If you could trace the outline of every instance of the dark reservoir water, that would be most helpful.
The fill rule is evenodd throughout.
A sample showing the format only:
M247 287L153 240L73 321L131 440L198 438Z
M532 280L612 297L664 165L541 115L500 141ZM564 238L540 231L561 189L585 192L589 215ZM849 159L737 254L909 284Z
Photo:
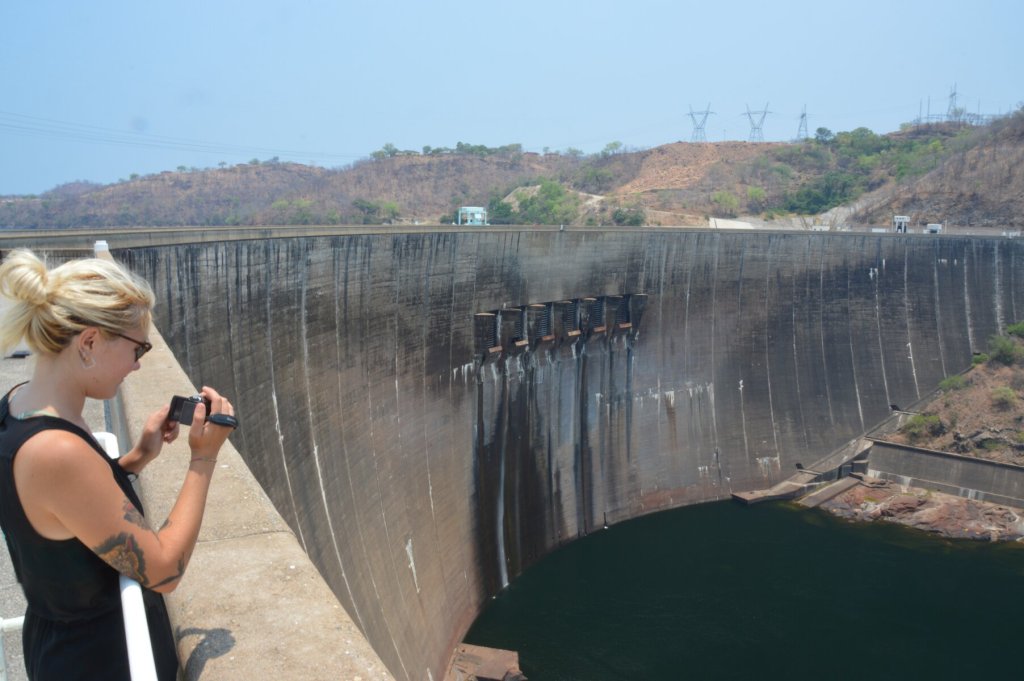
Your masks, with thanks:
M730 501L684 508L633 520L568 545L537 563L492 601L468 633L466 642L519 651L521 667L530 680L633 681L651 679L1024 679L1024 546L949 541L889 524L855 524L781 504L746 507Z

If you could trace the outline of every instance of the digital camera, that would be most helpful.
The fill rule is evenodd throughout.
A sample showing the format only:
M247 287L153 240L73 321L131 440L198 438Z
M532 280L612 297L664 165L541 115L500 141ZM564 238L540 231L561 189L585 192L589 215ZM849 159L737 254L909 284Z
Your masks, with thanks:
M211 401L200 394L189 396L182 396L176 395L172 397L170 408L167 420L177 422L184 425L191 425L193 422L195 407L201 402L205 403L207 416L209 416L211 405Z

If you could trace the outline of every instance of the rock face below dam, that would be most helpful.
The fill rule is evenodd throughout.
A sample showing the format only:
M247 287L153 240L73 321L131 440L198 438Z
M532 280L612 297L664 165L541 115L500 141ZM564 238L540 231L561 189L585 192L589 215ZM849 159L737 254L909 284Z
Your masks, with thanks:
M155 322L194 383L216 386L231 396L244 420L234 442L327 581L397 679L442 679L452 651L488 597L546 553L579 536L637 515L771 485L883 420L893 405L905 407L969 364L991 337L1024 314L1024 243L1002 239L851 234L723 233L700 231L487 231L287 238L115 250L116 257L153 282L159 301Z

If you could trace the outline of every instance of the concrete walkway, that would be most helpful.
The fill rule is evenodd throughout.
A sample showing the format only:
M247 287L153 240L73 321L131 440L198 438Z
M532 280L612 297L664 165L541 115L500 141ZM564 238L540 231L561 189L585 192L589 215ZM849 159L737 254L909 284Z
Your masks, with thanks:
M825 475L862 456L873 444L868 438L857 437L833 451L807 468L801 468L791 476L766 489L738 492L732 494L733 499L749 505L766 501L794 499L805 495L825 485ZM818 503L827 499L822 498Z
M861 483L859 478L850 476L842 478L800 499L797 503L807 508L815 508L825 502L830 500Z
M738 492L731 494L734 499L748 505L768 501L793 499L805 493L810 488L814 486L820 474L810 470L800 471L789 478L778 483L766 489Z

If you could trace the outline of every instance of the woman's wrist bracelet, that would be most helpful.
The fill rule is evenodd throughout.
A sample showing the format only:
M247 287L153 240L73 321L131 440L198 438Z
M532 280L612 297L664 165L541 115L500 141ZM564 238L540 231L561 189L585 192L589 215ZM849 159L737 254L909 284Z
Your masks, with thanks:
M206 457L193 457L190 459L190 463L199 462L205 462L216 463L218 458L214 457L212 458Z

